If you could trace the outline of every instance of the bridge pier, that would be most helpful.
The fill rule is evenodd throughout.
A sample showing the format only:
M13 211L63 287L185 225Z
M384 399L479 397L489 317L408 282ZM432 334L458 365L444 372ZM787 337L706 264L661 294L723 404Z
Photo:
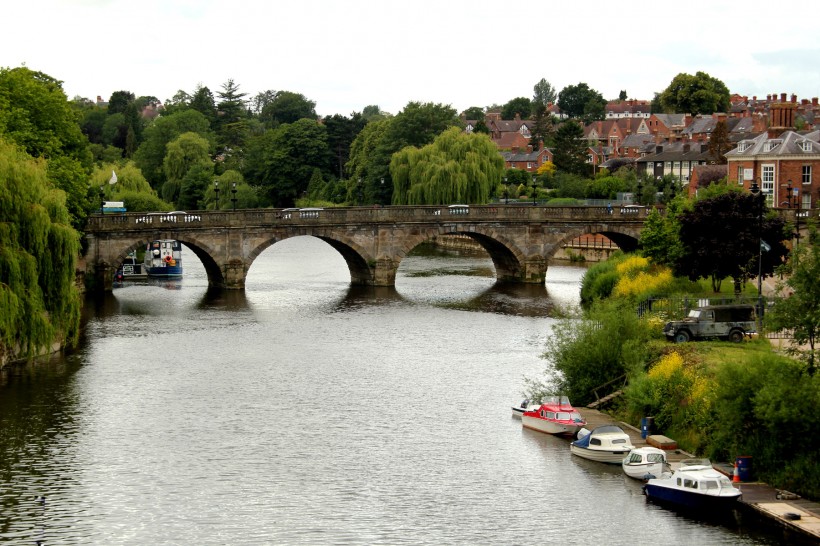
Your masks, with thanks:
M543 256L537 255L528 258L524 263L523 277L519 282L535 284L544 284L546 279L546 274L548 266L547 260Z
M224 285L220 287L232 290L244 290L246 281L247 269L243 261L239 259L232 259L223 266L222 270L222 274ZM209 283L212 282L212 278L209 274Z
M386 257L382 257L376 261L375 267L371 267L372 276L372 280L369 284L376 286L390 287L394 286L398 268L398 264L393 260Z

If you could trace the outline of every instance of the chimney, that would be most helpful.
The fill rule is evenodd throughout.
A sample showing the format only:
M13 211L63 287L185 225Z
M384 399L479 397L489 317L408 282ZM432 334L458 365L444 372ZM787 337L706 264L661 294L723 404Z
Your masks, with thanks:
M527 151L528 153L532 153L533 151L533 147L532 145L528 145L527 147Z
M796 94L792 94L791 97L791 102L796 104L797 98Z
M657 145L655 148L655 153L658 154L659 154L663 152L663 146L661 145Z
M690 150L691 147L689 143L685 143L683 146L683 153L687 153L691 151Z
M519 147L517 146L513 146L511 149L512 153L517 154L519 151Z
M771 101L771 95L769 94L767 94L767 95L766 101L768 101L766 102Z
M781 93L781 102L787 102L787 94L785 93Z
M520 114L517 112L516 111L514 118L515 121L520 121L521 119Z
M812 105L814 106L818 106L818 97L813 97L811 100Z

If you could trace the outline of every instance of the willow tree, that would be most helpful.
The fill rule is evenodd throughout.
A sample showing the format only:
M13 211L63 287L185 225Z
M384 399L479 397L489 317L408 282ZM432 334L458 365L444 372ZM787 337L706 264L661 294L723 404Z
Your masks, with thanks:
M450 203L483 204L489 201L504 172L504 162L496 147L486 135L468 134L457 128L450 128L442 133L431 143L421 148L407 147L393 155L390 164L390 171L394 186L393 195L393 205L445 204Z
M0 361L22 357L32 357L49 349L54 343L71 345L76 342L79 330L81 302L79 291L75 284L76 262L80 247L79 234L72 228L64 191L57 189L49 182L46 161L34 159L21 149L0 138Z

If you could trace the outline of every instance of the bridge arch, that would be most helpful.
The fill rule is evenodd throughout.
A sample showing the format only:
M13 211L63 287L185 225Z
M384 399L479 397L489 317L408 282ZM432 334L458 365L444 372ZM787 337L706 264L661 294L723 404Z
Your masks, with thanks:
M640 236L640 232L636 230L625 229L608 225L586 225L575 229L566 231L563 236L554 247L548 257L551 258L562 248L571 241L581 236L598 234L606 236L609 239L625 252L632 252L637 250Z
M335 230L312 229L295 231L288 230L280 231L258 241L254 247L248 252L244 267L245 275L254 261L263 251L277 243L294 237L309 236L320 239L336 250L346 262L351 276L351 282L354 284L373 285L375 276L371 266L375 266L375 261L364 248L351 238ZM242 282L244 286L244 276Z
M468 226L445 226L418 231L405 239L395 252L396 268L400 265L401 261L418 245L435 240L438 236L447 235L464 235L478 243L488 254L493 262L496 273L496 277L499 282L516 282L521 280L525 267L526 258L519 248L500 234L482 227L466 225Z

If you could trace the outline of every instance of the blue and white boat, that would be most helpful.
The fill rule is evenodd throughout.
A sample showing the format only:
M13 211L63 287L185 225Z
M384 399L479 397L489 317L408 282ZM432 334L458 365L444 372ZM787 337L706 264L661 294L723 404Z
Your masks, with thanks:
M629 436L621 428L614 425L602 425L582 436L586 429L581 429L578 434L580 439L571 442L570 447L571 453L590 460L612 464L621 464L624 459L634 447Z
M178 240L165 239L151 241L147 246L144 258L144 270L149 277L154 278L178 278L182 277L183 270L181 260L181 244Z
M655 502L671 504L686 509L708 512L733 507L741 496L741 491L733 486L728 477L714 469L708 459L689 459L680 462L680 468L657 478L649 479L643 488L647 497Z

